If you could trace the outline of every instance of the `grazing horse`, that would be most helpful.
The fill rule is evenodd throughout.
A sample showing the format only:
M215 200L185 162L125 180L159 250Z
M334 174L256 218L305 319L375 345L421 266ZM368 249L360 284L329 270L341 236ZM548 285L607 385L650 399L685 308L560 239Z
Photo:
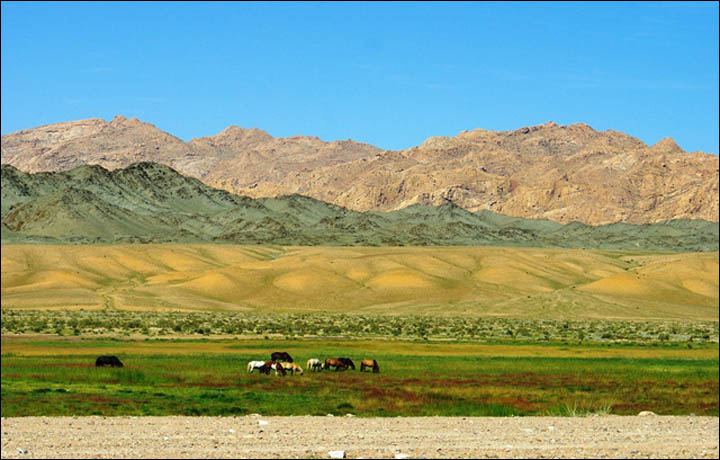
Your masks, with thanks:
M361 363L361 372L365 370L365 368L371 368L373 373L379 373L380 371L379 366L376 360L372 359L364 359Z
M290 363L284 362L286 363L281 363L283 368L286 370L284 371L290 372L292 376L296 373L303 374L303 370L300 366L295 363Z
M95 366L98 367L107 367L105 366L114 367L118 367L122 368L123 366L122 362L115 356L100 356L96 359Z
M330 367L335 367L336 372L338 369L347 370L348 366L348 365L337 359L332 358L328 358L327 360L326 358L324 365L324 369L330 369Z
M356 369L354 364L352 360L349 358L345 358L342 357L337 359L342 362L347 365L347 366L353 370L355 370Z
M266 362L265 365L268 366L269 364L269 368L275 370L277 376L279 375L284 376L286 375L286 371L283 366L282 363L274 362Z
M313 372L320 371L321 371L323 367L323 363L318 359L312 358L314 359L310 359L307 361L306 368L307 368Z
M286 352L273 352L271 355L271 360L274 361L294 362L291 356Z
M248 363L248 372L251 373L255 370L259 370L261 374L263 372L265 364L265 361L252 361Z

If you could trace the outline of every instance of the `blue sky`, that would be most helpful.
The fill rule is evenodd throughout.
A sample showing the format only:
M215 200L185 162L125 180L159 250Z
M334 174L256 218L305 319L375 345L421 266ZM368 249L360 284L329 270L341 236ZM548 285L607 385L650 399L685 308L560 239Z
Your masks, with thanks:
M1 105L2 134L51 123L96 117L108 120L117 114L139 118L183 139L213 135L230 125L262 128L277 137L305 134L328 140L349 138L389 149L409 148L436 134L453 136L466 129L511 130L548 121L566 124L583 121L598 130L617 129L651 144L669 135L685 150L718 153L718 3L405 3L83 3L2 2Z

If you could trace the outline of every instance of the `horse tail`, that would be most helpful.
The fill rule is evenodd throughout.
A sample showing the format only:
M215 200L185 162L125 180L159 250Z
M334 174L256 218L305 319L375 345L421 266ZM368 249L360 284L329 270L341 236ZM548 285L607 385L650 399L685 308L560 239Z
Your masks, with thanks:
M250 362L247 367L249 373L252 373L253 367L252 363Z
M373 372L375 373L379 373L380 371L379 365L376 360L375 362L374 360Z

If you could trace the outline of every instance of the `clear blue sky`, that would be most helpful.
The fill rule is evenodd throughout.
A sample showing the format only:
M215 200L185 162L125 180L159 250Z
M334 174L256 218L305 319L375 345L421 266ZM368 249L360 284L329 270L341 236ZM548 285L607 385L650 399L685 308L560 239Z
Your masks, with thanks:
M117 114L139 118L183 139L212 135L230 125L262 128L277 137L305 134L328 140L349 138L391 149L409 148L434 135L455 135L468 128L511 130L552 120L563 125L582 121L599 130L617 129L651 144L669 135L685 150L718 153L718 3L284 3L74 3L2 2L1 106L2 134L50 123L96 117L108 120Z

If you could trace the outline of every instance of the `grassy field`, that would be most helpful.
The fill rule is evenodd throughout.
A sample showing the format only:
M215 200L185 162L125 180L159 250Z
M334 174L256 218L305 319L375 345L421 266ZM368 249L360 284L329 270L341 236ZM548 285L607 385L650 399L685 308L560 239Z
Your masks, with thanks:
M645 409L661 414L718 415L718 353L717 344L645 346L547 343L543 344L494 344L367 340L157 340L114 340L71 337L44 339L29 337L4 337L2 341L2 416L57 415L239 415L255 413L266 415L333 415L384 416L457 415L489 416L532 415L636 414ZM361 358L374 358L380 363L380 374L329 371L282 377L246 373L247 361L268 359L272 351L288 351L304 369L307 358L351 357L359 368ZM94 368L94 359L100 354L116 354L126 366L122 369Z
M598 250L485 247L296 247L269 246L151 244L102 246L2 245L2 309L84 309L142 311L220 311L274 313L333 312L359 314L527 318L564 320L599 319L718 321L718 252L677 254Z
M678 254L596 250L483 247L307 247L153 244L101 246L2 245L2 416L50 415L300 415L352 414L366 416L474 415L479 416L533 415L634 414L646 409L661 414L718 415L718 252ZM247 361L268 359L271 351L289 351L303 368L308 358L351 357L358 364L364 357L378 359L382 373L326 372L284 377L247 374ZM95 369L93 360L101 354L115 354L127 365L122 369Z

